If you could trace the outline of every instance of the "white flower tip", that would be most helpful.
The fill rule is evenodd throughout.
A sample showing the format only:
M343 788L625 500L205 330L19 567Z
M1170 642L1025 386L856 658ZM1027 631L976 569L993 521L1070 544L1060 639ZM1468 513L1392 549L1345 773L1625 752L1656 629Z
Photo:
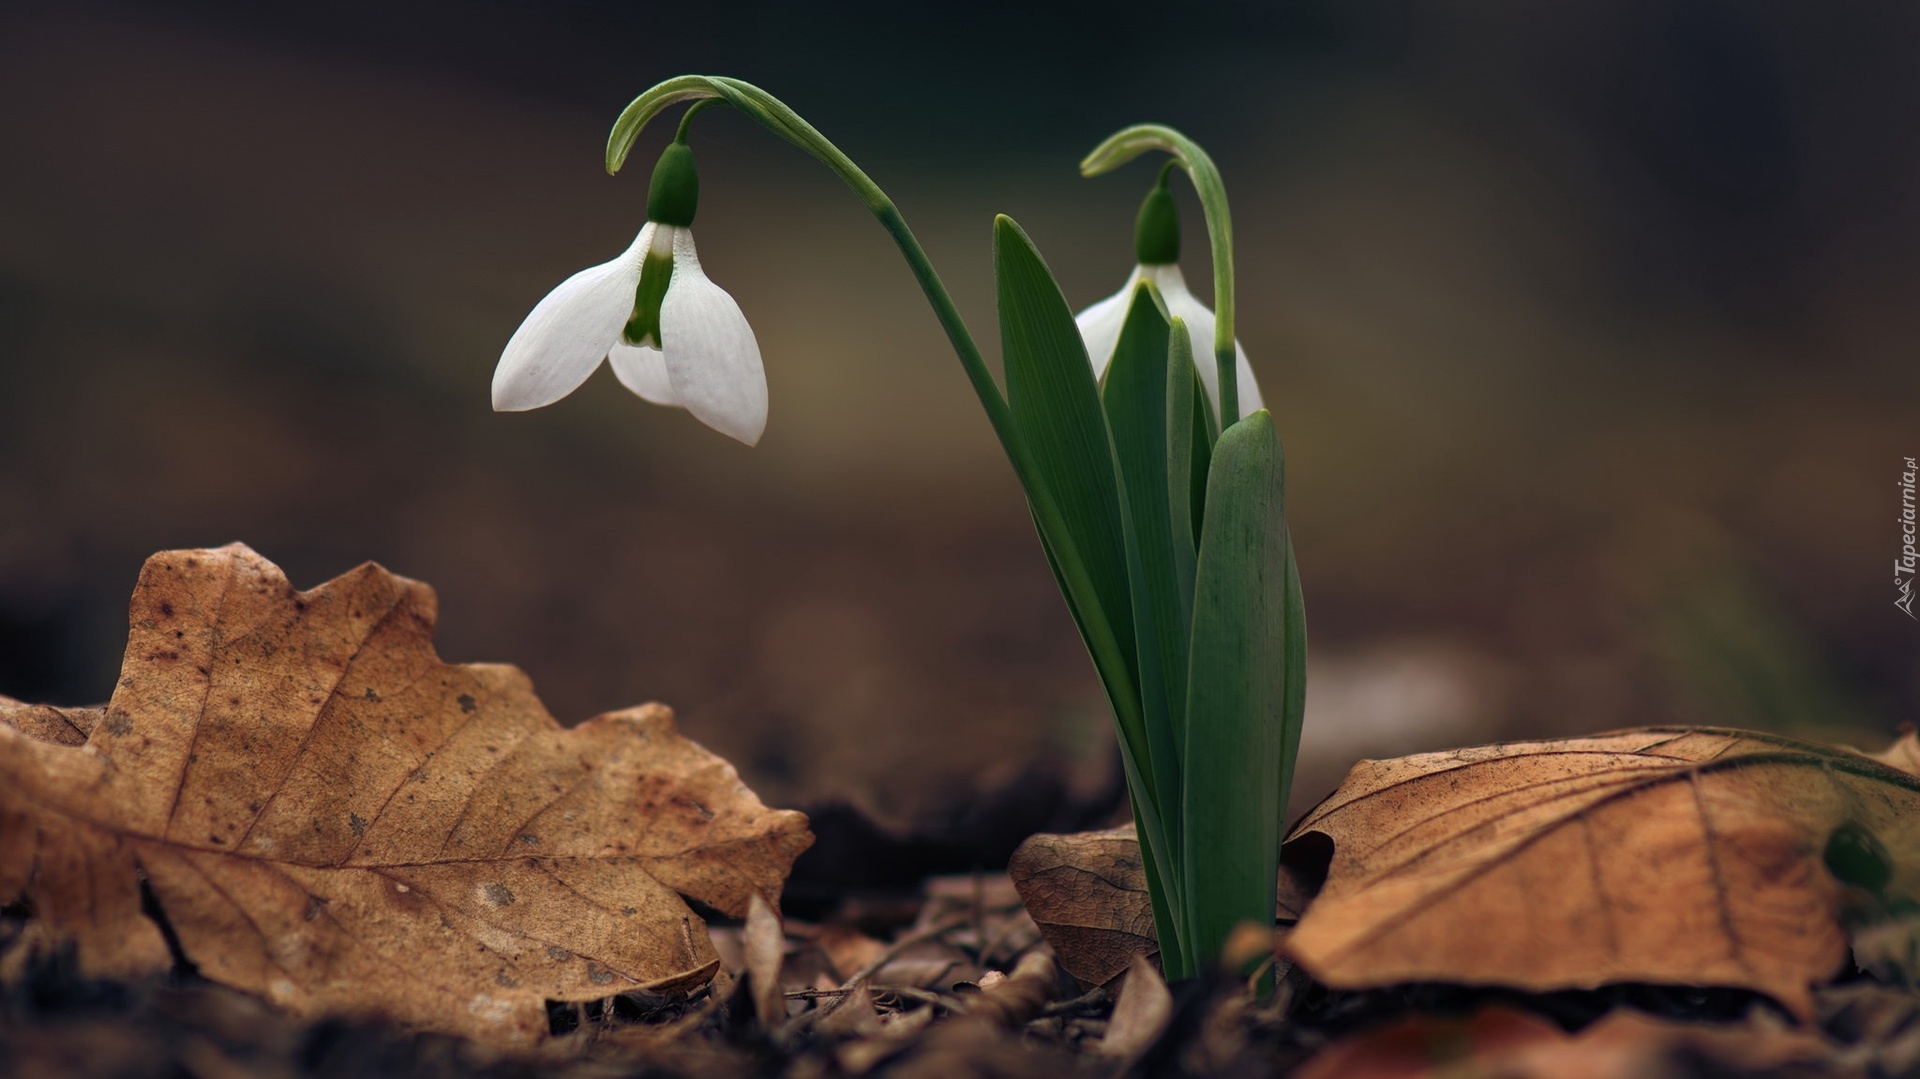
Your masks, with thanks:
M514 412L527 411L541 406L541 402L531 401L522 394L517 393L512 385L496 377L491 389L491 405L494 412Z
M757 404L750 400L721 409L707 408L691 410L697 419L714 430L749 447L756 447L766 430L768 414L763 388Z
M653 230L649 224L623 254L610 261L573 274L539 302L508 341L495 372L491 389L492 407L497 411L523 411L554 403L578 388L593 373L619 338L632 310L646 244L651 241Z
M509 355L503 356L492 381L490 393L492 407L495 412L522 412L541 408L554 403L571 393L598 365L597 361L590 366L580 365L585 369L576 376L571 374L562 379L555 379L550 370L541 365L526 363L524 357L514 357L510 346Z
M767 392L757 350L750 351L751 369L735 372L725 383L720 379L681 387L682 404L700 421L713 429L750 447L756 446L764 433L768 417Z
M750 427L744 426L733 430L715 428L751 448L756 447L765 430L765 421L764 416L759 423Z

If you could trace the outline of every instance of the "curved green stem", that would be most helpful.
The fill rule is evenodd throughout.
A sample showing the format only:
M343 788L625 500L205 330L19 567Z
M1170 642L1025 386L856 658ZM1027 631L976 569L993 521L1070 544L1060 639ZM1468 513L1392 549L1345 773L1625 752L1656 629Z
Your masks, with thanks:
M1209 238L1212 261L1215 315L1215 357L1219 373L1219 417L1222 430L1239 419L1234 321L1234 268L1231 218L1222 178L1213 160L1196 142L1175 129L1163 125L1145 124L1124 128L1101 143L1079 164L1082 175L1091 178L1110 172L1152 149L1168 153L1187 174L1200 197Z
M719 103L719 99L710 98L696 101L685 110L680 119L674 142L683 144L688 141L692 122L696 116L707 108ZM610 167L610 173L614 170Z
M1062 515L1030 451L1014 427L1011 412L973 338L934 267L889 196L846 155L783 102L751 84L733 78L688 75L666 80L640 95L621 112L610 133L606 153L607 172L617 173L646 123L677 103L719 100L736 108L827 166L860 198L897 244L953 346L1046 535L1070 536ZM1124 652L1110 627L1093 618L1087 644L1104 676L1124 678L1127 668ZM1067 543L1052 550L1060 574L1077 596L1095 596L1093 581L1078 551ZM1111 703L1124 727L1145 730L1136 687L1109 683Z

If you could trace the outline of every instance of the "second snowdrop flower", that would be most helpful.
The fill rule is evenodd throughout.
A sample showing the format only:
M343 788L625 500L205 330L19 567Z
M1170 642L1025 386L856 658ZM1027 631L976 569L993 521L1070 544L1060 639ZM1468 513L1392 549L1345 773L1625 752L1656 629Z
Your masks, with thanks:
M1090 306L1075 317L1097 379L1102 377L1113 356L1135 288L1145 279L1156 285L1170 315L1183 319L1189 333L1195 365L1216 417L1220 404L1218 367L1215 362L1215 313L1192 294L1178 265L1180 242L1177 212L1163 172L1160 182L1150 192L1140 210L1135 233L1137 265L1118 293ZM1245 351L1235 340L1238 406L1239 418L1265 407Z
M649 189L647 221L630 247L614 260L576 273L547 295L526 318L504 349L492 382L492 404L496 411L524 411L554 403L580 387L605 358L622 384L649 403L684 408L711 428L752 446L765 430L768 410L767 386L757 340L735 300L706 276L698 260L690 228L698 203L698 181L691 151L682 138L669 146L656 166Z

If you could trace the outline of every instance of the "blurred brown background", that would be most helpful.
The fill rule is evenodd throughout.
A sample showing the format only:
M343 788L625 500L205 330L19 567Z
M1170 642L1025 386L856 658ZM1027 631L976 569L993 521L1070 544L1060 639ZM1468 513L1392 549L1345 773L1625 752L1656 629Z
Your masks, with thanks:
M1649 0L1478 3L1064 4L341 2L323 5L26 3L0 11L0 693L73 704L105 698L118 668L126 595L147 552L246 540L308 587L369 558L440 589L443 655L522 664L562 721L659 698L775 803L847 798L902 823L944 813L1038 766L1092 791L1111 767L1105 708L1000 455L934 322L886 238L821 168L738 117L715 111L700 122L702 262L749 313L768 361L772 424L755 451L625 394L605 372L563 404L522 416L490 413L486 390L499 349L531 305L564 276L622 250L642 221L646 170L665 133L648 132L626 176L601 171L604 130L634 93L685 70L739 75L780 94L861 162L904 208L991 352L989 221L1004 210L1033 233L1077 307L1120 286L1146 167L1089 183L1072 166L1110 129L1146 118L1180 125L1213 149L1236 201L1244 341L1288 440L1291 509L1314 632L1307 754L1296 808L1358 758L1509 736L1687 720L1871 741L1920 716L1920 627L1892 607L1901 457L1919 454L1920 8L1907 4ZM1189 274L1205 293L1205 254L1190 226Z

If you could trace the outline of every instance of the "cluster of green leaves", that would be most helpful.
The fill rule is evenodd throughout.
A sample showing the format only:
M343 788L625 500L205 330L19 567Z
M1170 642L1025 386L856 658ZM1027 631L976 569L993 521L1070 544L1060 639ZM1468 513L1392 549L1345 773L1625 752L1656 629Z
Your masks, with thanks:
M1272 919L1282 818L1299 735L1304 685L1304 614L1285 516L1283 456L1270 414L1261 410L1220 431L1194 368L1189 335L1148 282L1134 292L1114 357L1098 384L1064 296L1025 232L1004 216L995 228L995 259L1007 394L1015 431L1040 465L1027 490L1041 487L1060 510L1055 528L1035 517L1057 579L1092 654L1115 716L1167 974L1188 977L1214 958L1237 921ZM1087 570L1082 581L1057 572L1066 553Z
M721 76L682 76L658 84L633 101L616 121L606 149L609 173L620 169L644 125L675 103L726 103L833 169L893 237L945 330L1026 493L1044 549L1107 693L1116 721L1167 976L1188 977L1216 959L1229 931L1243 919L1270 925L1275 907L1278 849L1304 703L1305 616L1284 511L1284 464L1272 417L1262 410L1221 428L1198 380L1187 330L1146 283L1133 296L1115 356L1098 383L1064 294L1026 233L1004 215L995 221L994 249L1006 386L1004 396L939 276L889 197L841 151L784 103L749 83ZM1218 171L1200 148L1173 129L1143 124L1115 134L1082 163L1083 173L1096 176L1152 149L1170 153L1194 181L1205 210L1213 259L1223 416L1236 416L1231 227Z

